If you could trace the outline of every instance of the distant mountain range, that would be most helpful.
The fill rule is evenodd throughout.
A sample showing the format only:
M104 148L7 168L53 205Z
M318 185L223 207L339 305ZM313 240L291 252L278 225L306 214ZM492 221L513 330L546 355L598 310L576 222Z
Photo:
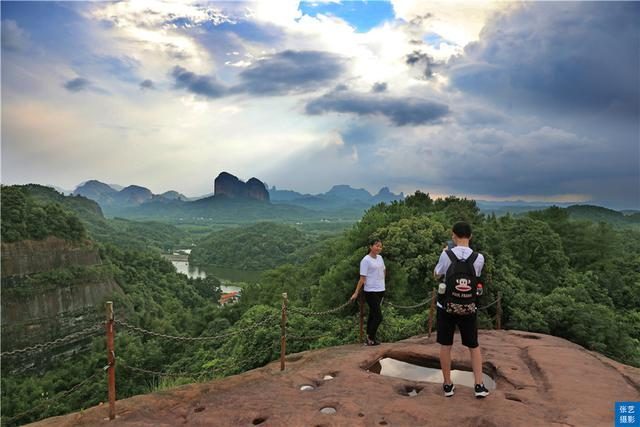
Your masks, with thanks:
M95 201L99 203L106 210L113 207L119 208L137 206L152 200L169 201L177 200L186 201L190 199L184 195L175 191L168 191L164 193L156 195L146 188L141 186L133 185L125 187L115 188L111 185L95 180L89 180L77 187L73 192L74 195L80 195Z
M279 190L273 187L269 190L258 178L251 178L247 183L226 172L222 172L215 180L215 190L213 195L190 198L176 191L170 191L160 194L154 194L147 188L136 185L115 188L111 185L95 180L85 181L73 191L73 195L81 195L99 203L106 215L130 217L150 217L167 216L190 217L194 215L207 217L214 211L218 211L227 205L234 210L247 203L255 210L262 211L261 216L271 217L266 211L285 212L289 206L289 211L303 217L323 217L330 213L334 216L356 218L372 205L404 199L404 193L394 194L386 186L374 196L366 190L353 188L348 185L335 185L327 193L313 194L304 194L291 190ZM261 202L274 207L262 206L252 202Z
M363 210L373 205L380 203L389 203L396 201L403 200L405 196L402 192L398 195L391 193L387 187L382 188L375 196L364 189L357 189L353 188L348 185L334 185L328 192L314 195L308 194L303 194L290 190L277 190L274 186L269 190L270 198L273 203L283 203L300 206L310 209L315 209L324 211L329 210L353 208Z
M230 221L277 220L289 220L293 221L329 218L354 220L360 218L366 209L376 204L404 200L405 194L393 194L386 186L373 195L363 188L354 188L348 185L334 185L327 193L309 194L273 187L268 190L264 182L252 177L247 183L224 171L215 180L216 185L214 193L199 197L190 198L176 191L168 191L161 194L154 194L147 188L135 184L124 187L107 184L94 180L84 182L73 191L73 195L81 195L98 203L106 215L128 218L149 219L171 218L180 221L189 219ZM639 211L628 210L621 212L595 206L580 207L570 203L556 203L513 201L492 201L476 200L477 205L483 213L493 213L499 216L506 214L519 214L548 207L553 205L570 209L572 217L606 221L621 224L638 221Z

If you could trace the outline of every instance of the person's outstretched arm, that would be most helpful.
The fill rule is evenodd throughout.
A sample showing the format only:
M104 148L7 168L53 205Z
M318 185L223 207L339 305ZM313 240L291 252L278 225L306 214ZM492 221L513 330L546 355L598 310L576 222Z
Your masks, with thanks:
M360 292L360 291L363 286L365 282L366 276L363 276L361 275L354 292L350 299L351 301L355 300L358 296Z

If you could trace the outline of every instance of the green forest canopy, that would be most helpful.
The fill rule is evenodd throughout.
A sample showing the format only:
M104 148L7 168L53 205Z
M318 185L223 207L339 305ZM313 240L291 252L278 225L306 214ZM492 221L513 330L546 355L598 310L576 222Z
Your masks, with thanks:
M187 372L183 383L239 373L263 365L278 357L280 293L288 292L290 305L323 311L343 304L353 291L358 275L358 263L367 250L367 241L373 236L381 238L386 246L383 253L388 270L388 299L395 304L409 305L424 301L436 285L431 273L444 243L450 236L450 225L457 220L468 220L474 228L473 248L486 255L484 302L492 302L500 291L503 296L503 325L507 328L551 334L565 338L627 364L640 367L640 233L633 230L617 230L607 224L572 220L566 209L552 208L518 217L481 216L474 201L452 197L435 200L419 192L404 201L370 208L359 223L335 238L323 241L306 262L299 265L285 264L264 273L259 283L244 288L239 303L218 308L216 280L192 280L176 273L170 263L153 253L103 244L102 257L109 264L125 294L115 300L116 314L134 325L164 334L197 337L227 334L223 339L201 342L168 340L119 331L116 346L122 364L160 372ZM32 373L8 375L4 363L2 381L3 417L10 417L43 401L44 397L67 389L104 366L104 338L95 338L91 351L75 355L73 361L50 366L43 376ZM353 304L334 316L321 318L290 313L287 326L299 336L324 335L317 340L289 342L289 352L350 343L358 339L354 319L357 309ZM424 332L424 311L399 311L387 305L380 334L383 341L394 341ZM105 386L102 382L39 413L28 415L15 422L23 422L74 410L104 400ZM153 391L149 376L121 368L118 381L119 397ZM481 327L491 327L490 317L495 315L495 306L480 314Z
M267 222L261 222L249 226L226 229L212 233L198 243L191 253L189 259L191 263L211 265L249 270L263 270L289 263L299 263L303 260L295 255L316 240L310 234L302 232L293 226Z

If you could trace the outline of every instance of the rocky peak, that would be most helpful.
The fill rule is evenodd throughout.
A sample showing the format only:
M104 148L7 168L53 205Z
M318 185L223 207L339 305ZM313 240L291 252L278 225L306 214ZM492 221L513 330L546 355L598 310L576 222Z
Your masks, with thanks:
M264 183L256 178L252 178L246 183L235 176L230 174L227 172L223 172L218 175L214 182L214 195L217 197L225 197L237 199L251 199L263 201L269 201L269 194Z
M136 205L138 205L152 199L153 195L151 191L147 188L135 185L131 185L126 187L116 194L121 203Z
M329 196L333 196L350 200L354 200L367 201L371 198L371 194L367 190L360 188L361 189L356 189L348 185L340 184L342 185L334 185L325 195Z
M96 180L89 180L82 184L77 187L73 192L74 195L81 195L90 199L94 200L114 195L117 191L109 185Z

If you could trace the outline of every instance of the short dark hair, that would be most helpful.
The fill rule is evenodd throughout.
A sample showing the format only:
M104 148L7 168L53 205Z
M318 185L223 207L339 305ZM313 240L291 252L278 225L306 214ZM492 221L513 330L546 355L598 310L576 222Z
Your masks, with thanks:
M467 223L463 221L462 221L455 223L452 228L453 233L458 237L461 238L470 238L472 233L471 226Z

